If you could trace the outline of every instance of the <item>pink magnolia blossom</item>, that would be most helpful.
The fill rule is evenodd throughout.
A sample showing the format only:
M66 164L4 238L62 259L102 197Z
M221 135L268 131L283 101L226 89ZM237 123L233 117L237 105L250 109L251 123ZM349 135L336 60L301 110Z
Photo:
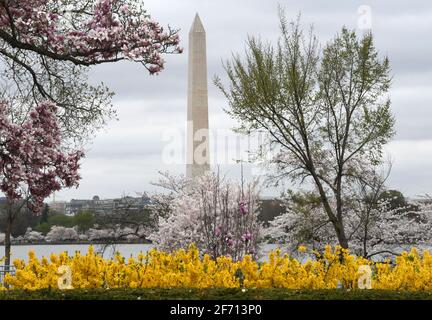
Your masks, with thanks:
M67 154L61 150L61 137L56 115L56 106L50 102L45 102L40 104L30 112L28 119L20 125L12 123L8 117L8 105L4 102L0 102L0 189L10 201L28 200L28 208L35 212L39 212L45 198L49 197L54 191L58 191L63 187L70 187L77 186L80 178L78 173L79 161L84 155L82 151L78 150Z
M180 52L178 32L169 28L166 30L150 17L138 0L106 0L90 1L86 5L72 2L64 4L51 0L15 0L4 2L0 5L0 27L3 33L0 37L15 48L34 51L40 54L59 60L66 60L81 65L89 65L126 59L142 63L152 73L156 73L164 69L164 62L160 53L169 53Z
M217 226L215 230L215 236L218 237L220 236L222 231L220 226Z
M247 207L246 203L242 201L242 202L239 203L240 212L244 215L247 214Z
M250 241L252 239L252 235L249 231L247 232L242 236L242 240L245 242Z

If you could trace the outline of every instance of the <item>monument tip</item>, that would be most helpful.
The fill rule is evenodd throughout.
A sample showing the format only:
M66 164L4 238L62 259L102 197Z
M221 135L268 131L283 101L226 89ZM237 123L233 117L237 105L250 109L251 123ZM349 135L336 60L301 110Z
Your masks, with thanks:
M196 13L192 26L190 30L190 33L195 32L205 32L205 30L201 21L200 17L199 17L198 13Z

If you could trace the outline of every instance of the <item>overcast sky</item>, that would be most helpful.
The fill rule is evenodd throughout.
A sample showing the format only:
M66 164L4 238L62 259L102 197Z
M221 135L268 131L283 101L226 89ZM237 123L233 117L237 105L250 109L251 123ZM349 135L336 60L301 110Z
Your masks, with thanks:
M72 198L91 198L94 194L103 198L118 197L124 194L133 195L137 192L154 192L156 188L149 183L158 179L158 170L168 170L174 173L185 173L185 168L180 158L173 164L163 164L164 146L173 145L182 153L186 120L187 96L187 58L188 32L196 12L198 12L206 30L209 85L209 122L212 130L217 129L218 138L213 137L210 147L212 159L215 165L215 156L223 160L226 156L218 157L233 146L224 147L219 138L220 132L227 133L236 124L223 112L226 102L211 81L214 75L224 76L221 61L229 58L232 52L242 52L247 35L260 35L263 39L276 40L279 34L277 12L278 3L285 7L288 18L294 19L300 11L304 25L313 23L316 33L323 44L335 35L343 25L359 31L359 7L366 4L371 10L371 24L376 46L381 54L389 56L392 68L393 84L391 91L392 109L395 115L397 135L386 148L393 161L393 169L389 182L389 186L400 190L410 197L432 192L432 132L431 128L432 112L432 44L431 40L432 22L432 1L329 1L303 0L299 1L239 0L149 0L144 2L150 14L162 24L181 29L180 33L184 54L166 56L166 68L159 76L150 76L140 65L130 63L108 64L91 69L91 81L96 83L102 81L116 92L114 103L120 121L113 121L86 147L87 153L82 163L82 180L79 188L62 191L56 195L56 200L68 200ZM223 165L220 169L232 178L239 177L239 165ZM270 189L265 191L265 195L276 195L278 190ZM246 168L246 175L251 177L251 168ZM228 158L233 159L232 154L228 152Z

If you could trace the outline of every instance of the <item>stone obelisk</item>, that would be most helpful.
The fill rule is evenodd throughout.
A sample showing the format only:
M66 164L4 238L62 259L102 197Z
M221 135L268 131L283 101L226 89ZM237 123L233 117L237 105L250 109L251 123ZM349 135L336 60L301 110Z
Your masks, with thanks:
M187 125L186 176L190 178L194 178L203 174L210 169L209 146L208 104L207 70L206 53L206 34L203 25L197 13L189 33L188 73L188 98Z

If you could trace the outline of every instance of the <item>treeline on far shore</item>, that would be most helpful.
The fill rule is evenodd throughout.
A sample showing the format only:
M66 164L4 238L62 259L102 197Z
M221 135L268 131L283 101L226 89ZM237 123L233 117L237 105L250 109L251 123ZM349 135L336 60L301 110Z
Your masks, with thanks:
M112 212L108 214L96 213L91 210L87 210L81 211L73 215L67 215L52 209L47 204L39 215L35 215L31 212L25 209L17 216L12 225L11 239L11 243L15 245L38 244L100 244L123 243L151 243L147 238L150 231L154 229L155 219L150 211L146 208L139 210L124 210L120 212ZM0 215L0 244L4 244L5 238L5 232L7 223L6 219L6 215Z
M13 239L12 244L16 246L37 245L107 245L114 244L110 241L98 240L99 241L79 240L71 240L57 241L35 240L20 240ZM152 244L151 240L143 239L118 239L115 244ZM0 245L4 245L4 241L0 241Z

